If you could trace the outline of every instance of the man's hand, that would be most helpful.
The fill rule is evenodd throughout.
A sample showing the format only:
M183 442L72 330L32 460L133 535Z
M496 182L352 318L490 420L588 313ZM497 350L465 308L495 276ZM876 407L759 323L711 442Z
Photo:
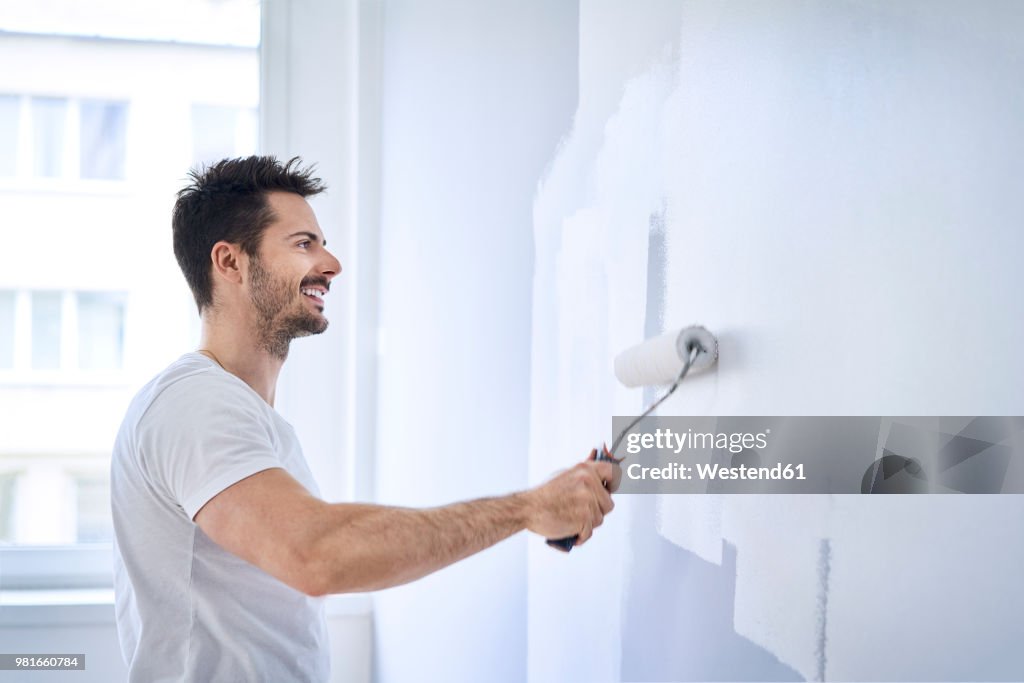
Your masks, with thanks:
M578 535L576 546L585 543L592 535L594 529L602 524L604 517L615 507L610 494L617 486L619 477L617 464L606 461L595 461L596 450L592 450L587 460L557 475L546 483L523 493L527 501L527 518L526 525L528 529L547 538L566 538Z

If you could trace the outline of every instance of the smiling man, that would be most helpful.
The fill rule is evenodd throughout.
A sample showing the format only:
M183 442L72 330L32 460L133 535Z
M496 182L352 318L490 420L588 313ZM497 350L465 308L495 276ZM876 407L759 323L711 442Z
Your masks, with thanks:
M321 500L292 427L274 410L275 385L292 339L325 331L324 299L341 270L306 199L325 188L296 158L283 165L271 156L225 160L191 176L192 183L179 192L173 215L174 251L203 318L201 347L175 361L141 390L130 405L116 441L111 468L117 625L131 681L326 681L329 675L328 640L322 602L325 594L382 589L411 581L484 549L526 528L551 539L577 535L583 544L614 506L604 483L616 480L611 463L586 461L531 490L425 510L352 503L331 504Z

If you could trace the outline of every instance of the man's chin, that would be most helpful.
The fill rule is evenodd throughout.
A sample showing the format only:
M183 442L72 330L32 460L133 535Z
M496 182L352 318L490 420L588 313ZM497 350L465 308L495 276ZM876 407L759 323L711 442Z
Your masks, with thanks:
M328 319L322 315L315 317L305 316L300 320L295 320L293 325L289 326L293 337L295 338L307 336L317 335L325 332L329 325Z
M327 319L323 318L320 322L320 324L313 328L309 328L309 330L304 336L309 336L318 335L323 333L328 329L329 323Z

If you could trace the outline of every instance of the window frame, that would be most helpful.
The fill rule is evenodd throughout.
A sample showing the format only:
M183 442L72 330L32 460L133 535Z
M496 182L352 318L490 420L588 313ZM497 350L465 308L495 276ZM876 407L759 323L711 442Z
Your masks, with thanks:
M94 543L56 546L24 546L8 545L0 546L0 590L73 590L91 588L110 588L113 584L112 543Z
M278 403L289 416L318 415L327 408L340 440L300 429L306 454L326 500L372 500L376 423L376 375L379 341L377 310L380 208L380 132L383 8L378 4L348 0L340 3L262 3L259 55L260 87L258 131L260 152L285 159L305 153L307 161L316 161L321 176L328 179L335 190L312 200L321 224L332 229L332 251L356 265L340 293L332 326L336 334L330 348L321 340L296 345L279 383ZM69 590L113 587L112 543L63 546L0 546L0 590ZM33 184L67 191L86 185L90 191L119 190L131 181L131 166L126 160L126 180L57 180ZM327 407L304 388L312 381L334 388L339 401ZM35 189L31 180L21 171L21 150L16 178L0 178L0 186ZM325 89L321 79L324 63L338 69L337 89ZM341 468L330 455L348 453ZM328 348L335 361L325 364L323 348ZM69 97L77 111L78 97ZM308 448L307 439L322 448ZM360 614L370 609L359 602Z

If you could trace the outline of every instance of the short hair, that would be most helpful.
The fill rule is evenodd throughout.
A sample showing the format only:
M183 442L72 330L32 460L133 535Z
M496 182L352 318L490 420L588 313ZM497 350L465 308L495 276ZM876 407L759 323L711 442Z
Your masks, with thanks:
M194 297L200 313L213 302L210 253L219 240L238 244L244 253L257 258L263 233L276 218L266 196L271 191L291 192L306 197L321 193L327 188L320 178L313 176L314 166L303 166L301 158L295 157L284 163L272 156L251 156L243 158L224 159L189 172L190 183L178 192L172 215L173 244L174 254Z

